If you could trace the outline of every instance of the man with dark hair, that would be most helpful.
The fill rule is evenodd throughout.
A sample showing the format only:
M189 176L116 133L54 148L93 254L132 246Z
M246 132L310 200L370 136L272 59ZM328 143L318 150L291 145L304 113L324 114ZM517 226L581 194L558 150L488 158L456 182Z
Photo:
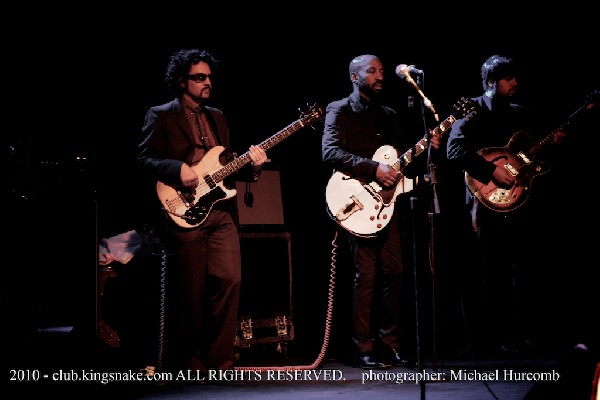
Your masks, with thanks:
M216 171L221 164L220 159L227 161L233 158L229 151L218 152L230 145L230 133L225 117L220 110L205 104L212 93L217 60L208 50L186 49L173 53L166 70L165 81L174 96L173 100L151 108L147 111L142 129L143 137L138 149L137 164L145 176L158 183L163 192L159 192L163 205L177 203L180 207L188 201L191 203L186 213L175 212L165 205L165 212L168 216L168 239L177 257L176 275L178 283L175 295L176 312L180 321L180 337L177 342L181 357L174 367L197 370L204 374L210 369L232 369L234 365L234 347L241 282L241 253L233 200L217 194L225 194L219 185L212 189L203 174ZM249 150L251 161L234 176L237 180L256 181L267 157L262 147L252 145ZM204 199L198 199L196 194L211 188Z
M448 166L467 174L470 180L498 187L495 191L484 194L485 198L474 196L473 187L464 186L464 180L460 181L461 189L466 192L465 212L463 221L466 235L474 234L477 251L471 253L469 248L455 254L472 254L474 270L460 276L474 279L471 274L477 274L477 279L471 280L474 286L480 285L474 299L468 305L480 310L474 311L468 324L475 330L479 324L473 324L475 319L481 318L481 330L475 335L475 339L486 339L485 346L508 355L516 355L531 346L527 330L527 317L523 314L528 308L526 299L529 288L525 289L532 262L531 249L528 245L533 226L524 218L530 211L529 202L509 208L515 192L522 183L506 157L501 159L488 157L478 151L487 148L504 148L516 132L535 134L538 121L530 110L515 102L519 86L519 70L512 58L493 54L482 63L481 70L483 94L472 99L480 106L474 118L456 120L448 136L447 149ZM557 130L553 136L553 141L560 141L565 134ZM497 205L499 209L481 205L481 199ZM473 289L461 282L465 292ZM453 266L460 268L461 262L455 262Z

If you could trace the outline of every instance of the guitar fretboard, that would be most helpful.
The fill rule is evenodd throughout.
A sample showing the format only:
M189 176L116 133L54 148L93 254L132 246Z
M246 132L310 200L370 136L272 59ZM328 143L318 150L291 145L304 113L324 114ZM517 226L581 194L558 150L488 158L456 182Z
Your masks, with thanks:
M413 158L418 156L422 153L427 149L429 142L429 135L425 135L422 139L417 142L414 147L405 152L392 166L397 172L402 172L405 167L412 162ZM435 135L442 134L450 128L457 119L452 115L447 118L440 124L436 128L432 130L432 134Z
M290 124L286 127L272 136L266 139L258 145L261 148L266 151L270 149L302 128L311 124L322 117L323 112L320 108L315 106L315 111L305 117ZM249 151L236 158L211 175L212 180L217 183L221 182L227 177L240 169L251 161L250 153Z

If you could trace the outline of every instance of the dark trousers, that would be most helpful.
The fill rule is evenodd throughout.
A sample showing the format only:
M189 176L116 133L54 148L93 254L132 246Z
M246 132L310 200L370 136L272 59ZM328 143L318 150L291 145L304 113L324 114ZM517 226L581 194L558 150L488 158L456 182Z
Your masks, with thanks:
M352 261L354 269L353 290L353 340L358 351L364 352L373 350L377 340L385 347L397 349L399 345L400 331L400 307L403 279L403 266L402 262L400 224L397 218L393 217L386 228L373 238L362 238L346 232Z
M241 282L241 258L239 237L236 226L230 214L219 210L213 210L203 224L191 230L171 229L171 239L179 261L177 265L175 303L176 312L180 325L180 336L177 345L181 367L199 370L205 372L209 369L233 369L235 349L234 347Z
M532 287L529 281L531 254L535 249L528 245L534 239L530 237L526 221L522 221L519 213L509 214L495 213L484 210L478 213L480 222L479 237L483 274L481 303L485 308L482 312L484 325L482 334L496 346L504 344L516 344L525 340L527 328L527 320L526 311L530 308L528 298Z

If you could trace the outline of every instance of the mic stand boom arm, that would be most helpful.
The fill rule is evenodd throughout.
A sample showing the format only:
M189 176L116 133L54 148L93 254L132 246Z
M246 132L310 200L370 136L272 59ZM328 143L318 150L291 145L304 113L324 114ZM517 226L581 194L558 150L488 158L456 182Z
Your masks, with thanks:
M396 67L396 73L399 77L403 79L413 87L416 92L420 95L423 101L424 106L430 110L433 114L436 122L439 122L439 117L433 106L431 102L425 95L419 86L410 75L411 67L414 68L414 66L409 66L405 64L401 64ZM418 70L419 71L422 73L422 71Z

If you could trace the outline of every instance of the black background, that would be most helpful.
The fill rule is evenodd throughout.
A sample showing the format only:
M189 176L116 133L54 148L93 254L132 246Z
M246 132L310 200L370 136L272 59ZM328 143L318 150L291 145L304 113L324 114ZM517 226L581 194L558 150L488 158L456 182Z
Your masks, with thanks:
M222 62L210 103L224 111L235 139L234 149L241 153L301 117L298 110L315 103L322 106L351 92L347 69L351 57L367 53L379 55L387 69L387 101L401 108L406 101L406 88L393 71L398 63L413 64L425 71L423 89L442 119L449 115L456 100L481 94L480 67L484 59L495 52L512 57L523 65L522 102L543 110L548 118L539 124L552 129L564 121L598 85L597 36L593 10L576 6L526 12L517 5L505 5L483 9L458 6L432 10L428 4L342 4L338 12L324 11L324 4L251 5L213 8L199 2L165 7L155 12L136 10L132 13L100 6L76 10L38 9L26 18L14 12L15 28L3 25L5 85L5 181L10 201L7 251L15 272L7 274L10 289L6 300L19 324L27 325L88 319L90 293L94 290L95 244L98 239L138 228L144 217L139 213L147 199L140 198L133 163L146 108L170 100L162 79L171 52L186 47L203 47L212 50ZM593 316L588 313L594 289L594 243L589 232L595 232L594 166L598 128L591 122L572 134L549 174L535 180L538 187L540 236L532 239L532 251L539 252L545 298L541 303L541 329L551 337L568 342ZM319 129L303 129L269 152L273 167L281 172L286 229L292 233L295 304L299 341L317 351L322 340L328 297L333 228L325 213ZM334 308L342 315L350 304L339 302ZM450 241L443 235L435 240L444 247ZM76 303L81 310L58 311ZM62 292L65 299L54 297L52 288ZM49 268L58 268L59 274L48 273ZM341 275L339 285L348 285Z

